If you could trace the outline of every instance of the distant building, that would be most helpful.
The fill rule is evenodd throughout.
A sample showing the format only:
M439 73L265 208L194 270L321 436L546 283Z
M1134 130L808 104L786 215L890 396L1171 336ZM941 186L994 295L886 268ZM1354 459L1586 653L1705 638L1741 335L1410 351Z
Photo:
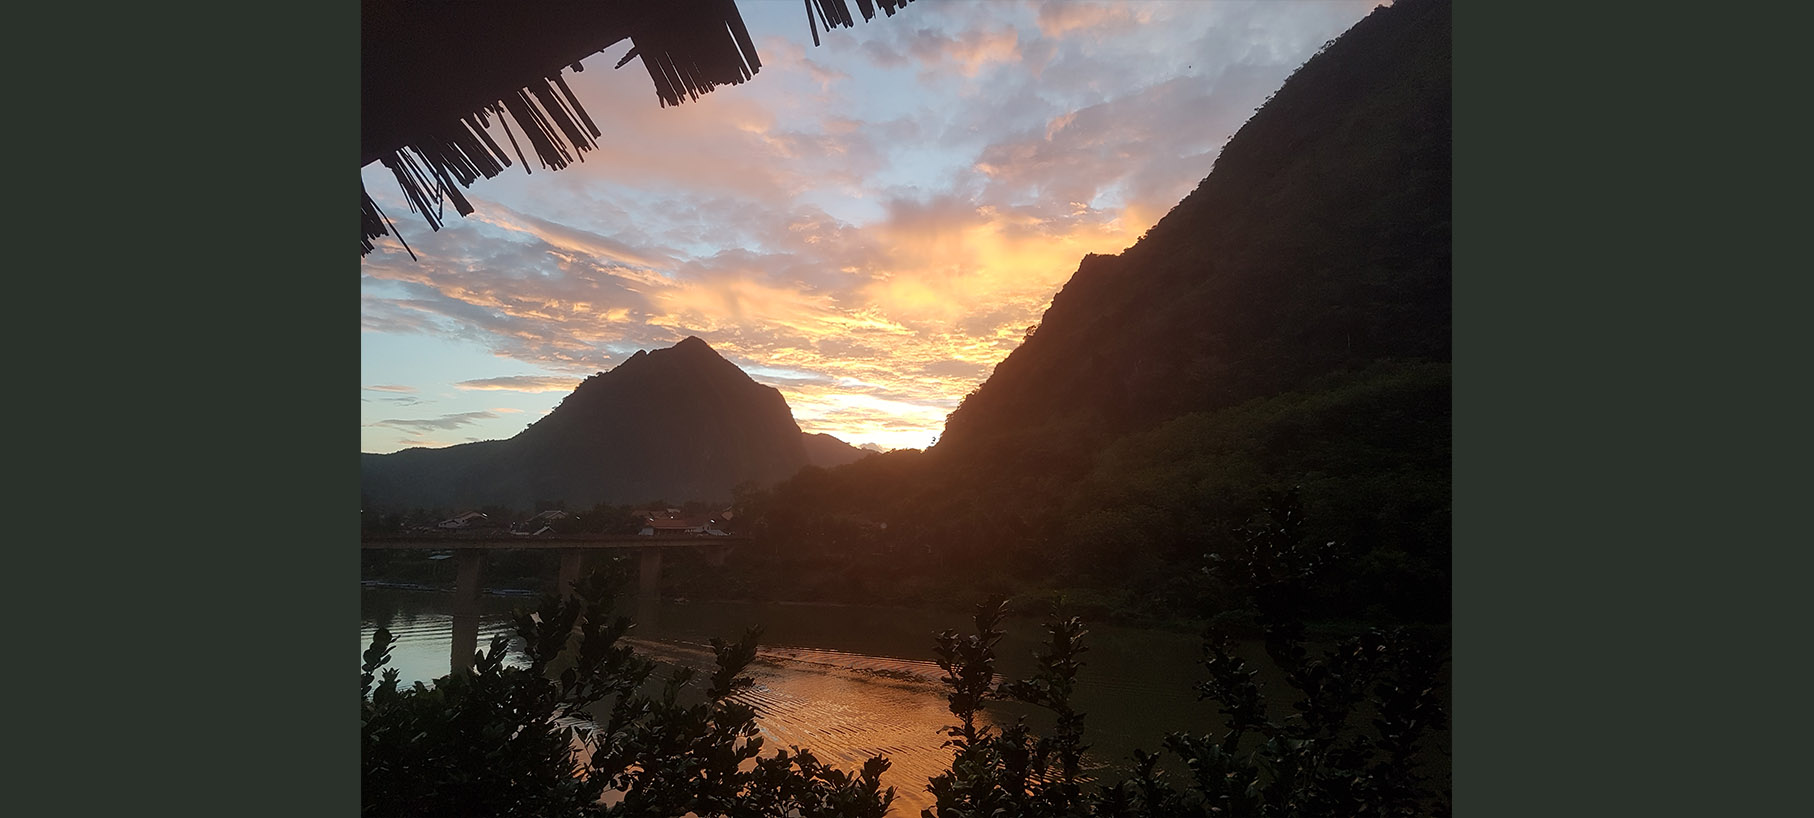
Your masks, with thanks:
M708 522L678 517L645 518L644 526L639 533L643 536L702 536L707 532Z
M451 530L474 528L481 527L489 521L487 515L476 511L470 511L455 517L439 522L436 528Z
M510 527L510 533L517 536L538 536L555 533L553 523L563 520L571 519L575 516L563 510L547 510L538 513L521 522L512 523Z

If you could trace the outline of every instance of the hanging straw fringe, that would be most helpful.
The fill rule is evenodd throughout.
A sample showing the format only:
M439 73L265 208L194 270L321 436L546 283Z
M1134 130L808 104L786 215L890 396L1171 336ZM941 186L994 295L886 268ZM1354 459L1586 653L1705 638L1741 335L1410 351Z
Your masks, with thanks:
M364 190L362 184L362 255L369 253L374 247L372 240L393 232L414 261L418 259L399 233L395 231L394 226Z
M391 171L412 211L419 214L437 232L444 221L444 203L450 200L459 216L471 215L473 208L460 191L480 178L492 178L511 165L512 154L530 170L512 126L521 131L543 168L561 170L596 147L602 133L563 79L559 66L552 73L450 122L429 124L421 138L378 158ZM616 67L641 56L663 108L696 99L718 86L742 84L760 70L761 63L734 0L671 1L654 5L627 25L632 47ZM813 12L826 29L855 26L846 0L805 0L815 45L819 42ZM374 248L373 240L391 233L381 212L362 188L362 257ZM878 7L889 17L912 0L855 0L864 20L872 20ZM511 149L508 153L487 132L490 114L496 114ZM690 7L687 14L672 13L675 7Z

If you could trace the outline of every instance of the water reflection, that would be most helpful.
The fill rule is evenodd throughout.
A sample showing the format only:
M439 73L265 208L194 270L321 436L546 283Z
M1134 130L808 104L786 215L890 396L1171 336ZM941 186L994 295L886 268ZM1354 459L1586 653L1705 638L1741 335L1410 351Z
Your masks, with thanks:
M735 638L751 623L764 625L763 647L748 672L757 685L740 697L756 710L767 753L789 746L809 748L825 762L852 771L878 752L893 762L883 781L898 790L892 815L913 816L930 803L924 782L948 767L950 756L941 729L951 722L938 667L931 660L932 633L946 629L967 630L967 615L838 606L669 602L658 610L659 633L639 623L630 640L638 651L669 666L692 666L708 676L713 666L709 638ZM1164 733L1180 729L1209 730L1216 724L1214 705L1198 702L1191 686L1199 677L1196 639L1191 635L1093 627L1075 701L1088 716L1089 766L1110 779L1136 747L1154 751ZM392 657L404 684L444 676L455 623L452 594L367 589L361 636L363 647L380 624L399 638ZM1041 633L1035 622L1013 619L998 651L1002 673L1015 677L1031 672ZM474 641L487 645L492 635L511 631L509 611L533 600L482 596L474 602ZM984 713L990 724L1023 716L1038 729L1050 726L1044 710L994 702Z

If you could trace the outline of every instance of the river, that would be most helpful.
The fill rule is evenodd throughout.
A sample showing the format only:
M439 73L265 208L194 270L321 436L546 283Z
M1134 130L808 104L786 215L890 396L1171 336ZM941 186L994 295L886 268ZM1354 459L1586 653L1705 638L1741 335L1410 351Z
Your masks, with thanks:
M784 746L807 747L829 764L853 771L875 752L887 755L893 764L883 780L898 793L891 815L913 816L930 803L924 782L950 764L941 729L952 722L932 649L934 633L941 630L971 631L966 611L943 613L855 606L667 601L659 608L655 629L637 627L634 643L639 652L667 664L688 664L708 673L712 667L709 638L737 639L750 624L764 628L759 656L748 672L757 682L744 699L756 708L767 755ZM1201 678L1198 638L1191 634L1085 624L1089 627L1074 705L1085 714L1089 764L1100 776L1114 781L1135 748L1156 751L1163 734L1177 730L1220 733L1214 702L1198 702L1192 685ZM397 639L390 666L398 669L402 682L429 681L447 673L452 634L451 593L367 588L362 592L361 648L368 646L377 626L387 627ZM1017 679L1031 673L1043 631L1036 620L1011 618L997 651L1001 673ZM533 604L534 599L486 595L480 599L478 644L485 647L495 633L510 633L510 609ZM1042 710L1004 703L991 705L988 712L1003 722L1025 714L1036 727L1046 723Z

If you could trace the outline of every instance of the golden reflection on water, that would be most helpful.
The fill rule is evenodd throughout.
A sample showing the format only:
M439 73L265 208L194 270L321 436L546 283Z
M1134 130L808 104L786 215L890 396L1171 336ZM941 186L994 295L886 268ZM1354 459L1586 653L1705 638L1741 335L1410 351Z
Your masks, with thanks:
M932 802L925 782L948 769L951 758L942 729L956 720L947 709L941 670L930 660L933 630L962 624L921 620L913 614L850 610L831 617L820 611L780 608L716 610L697 603L663 609L664 632L628 640L638 652L669 667L689 666L708 678L716 664L702 634L736 635L728 623L756 621L776 624L746 672L756 683L738 698L755 709L765 758L784 748L807 748L828 765L853 772L876 753L887 756L891 764L882 781L897 791L890 815L912 818ZM1112 780L1120 775L1102 767L1125 762L1133 746L1154 751L1165 732L1176 729L1205 730L1215 724L1214 704L1197 702L1190 685L1202 675L1194 669L1197 641L1190 635L1108 628L1093 629L1075 702L1086 713L1087 767ZM452 618L437 612L434 598L392 602L383 608L362 625L362 647L380 622L400 636L396 655L405 684L446 674ZM998 649L1002 672L1015 677L1030 672L1030 657L1040 635L1036 624L1015 621ZM1049 715L1033 707L991 701L979 723L996 727L1023 715L1038 731L1050 727ZM479 643L486 644L493 633L508 632L507 601L497 600L479 624ZM929 659L905 659L879 653L916 651ZM894 636L885 632L885 623L901 631Z
M925 782L948 768L951 750L944 748L942 728L954 720L946 706L941 670L934 663L810 648L762 648L746 673L756 684L734 698L755 709L765 757L782 748L807 748L825 764L853 772L874 755L885 755L892 764L881 780L897 792L890 815L915 816L932 801ZM690 666L705 674L714 667L708 647L631 639L636 651L666 664Z

